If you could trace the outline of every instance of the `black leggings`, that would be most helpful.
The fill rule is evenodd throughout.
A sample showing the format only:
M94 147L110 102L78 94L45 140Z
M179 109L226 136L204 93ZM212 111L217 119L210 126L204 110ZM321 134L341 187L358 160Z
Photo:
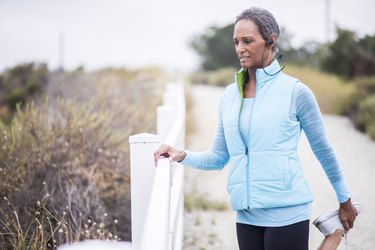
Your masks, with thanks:
M245 224L237 223L236 227L237 231L237 237L240 250L308 250L309 226L309 220L304 221L286 226L278 227L262 227L249 225Z

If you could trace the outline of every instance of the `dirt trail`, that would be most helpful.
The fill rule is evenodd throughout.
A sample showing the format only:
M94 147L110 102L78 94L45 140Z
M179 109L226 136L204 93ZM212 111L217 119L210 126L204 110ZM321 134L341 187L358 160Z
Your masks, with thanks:
M347 118L329 115L324 115L325 123L328 137L335 151L350 190L354 201L360 201L365 208L355 224L355 228L349 234L348 249L375 249L375 219L371 214L375 209L375 180L375 143L366 136L356 131ZM235 224L235 213L229 209L225 211L201 211L185 212L185 225L184 250L203 249L227 250L238 249L236 241ZM191 122L193 131L187 139L187 148L196 151L208 149L211 144L216 128L218 104L224 88L195 85L191 87L192 107ZM305 174L311 187L314 197L312 219L321 213L337 208L336 197L325 175L310 148L304 135L302 135L299 149L299 153ZM186 195L191 194L194 190L202 194L207 194L209 199L229 203L229 198L226 191L226 180L228 168L221 171L202 171L186 168ZM323 237L319 231L311 224L310 231L310 249L316 249ZM342 243L338 249L346 249L346 246Z

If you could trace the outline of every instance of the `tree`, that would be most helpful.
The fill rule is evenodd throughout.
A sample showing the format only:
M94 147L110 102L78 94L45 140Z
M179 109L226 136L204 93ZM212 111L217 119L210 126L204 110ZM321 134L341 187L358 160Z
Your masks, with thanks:
M374 75L375 73L375 36L368 36L368 35L363 38L359 40L360 53L359 57L355 63L354 67L354 71L356 75Z
M233 35L234 25L230 24L223 27L218 27L214 26L209 28L205 33L194 36L190 42L190 46L198 53L201 59L201 65L204 70L212 70L224 67L232 66L238 69L239 65L239 62L234 49L233 38L232 40Z
M358 57L359 52L357 44L357 39L354 32L352 31L337 28L337 37L335 41L328 47L328 53L327 58L323 59L322 66L324 70L340 75L346 78L351 78L354 74L351 66L351 62L353 62L356 57Z
M337 37L335 41L328 46L328 52L326 56L322 61L322 66L324 70L343 76L345 78L352 78L357 76L374 75L375 73L375 37L367 36L361 39L357 39L355 32L348 30L337 28Z

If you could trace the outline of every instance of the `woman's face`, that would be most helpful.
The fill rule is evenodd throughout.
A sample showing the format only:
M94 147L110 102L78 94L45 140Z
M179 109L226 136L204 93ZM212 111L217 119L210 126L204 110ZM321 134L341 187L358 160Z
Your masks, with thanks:
M272 46L266 47L265 45L265 41L259 31L257 26L251 21L247 20L241 20L236 23L234 29L233 40L234 42L236 53L240 61L241 67L250 69L254 69L261 68L267 62L268 48ZM262 59L263 55L265 57Z

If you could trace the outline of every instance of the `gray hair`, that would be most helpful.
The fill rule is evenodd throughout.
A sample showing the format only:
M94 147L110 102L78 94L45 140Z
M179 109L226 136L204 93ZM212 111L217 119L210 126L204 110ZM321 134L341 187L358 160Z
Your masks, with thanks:
M272 14L267 10L262 8L256 7L251 7L251 8L244 10L241 14L236 17L235 24L241 20L246 20L251 21L258 27L259 31L264 39L266 42L267 40L271 34L275 34L278 38L279 37L280 31L279 26L276 20Z

